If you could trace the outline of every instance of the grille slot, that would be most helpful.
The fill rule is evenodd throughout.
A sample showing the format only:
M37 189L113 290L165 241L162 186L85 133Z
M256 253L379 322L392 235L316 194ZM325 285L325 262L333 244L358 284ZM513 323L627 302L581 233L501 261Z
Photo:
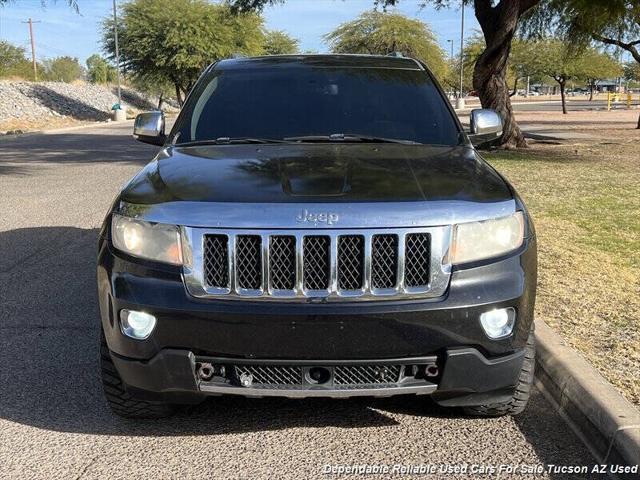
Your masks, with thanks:
M283 385L302 385L302 367L298 366L266 365L240 365L235 367L236 376L239 378L243 375L251 375L254 384L274 386Z
M204 277L207 286L217 288L230 288L229 275L228 236L224 235L204 235Z
M237 283L239 288L257 290L261 289L262 285L262 261L261 248L262 244L260 236L252 235L239 235L236 240L236 267Z
M382 235L374 235L372 241L372 278L371 280L373 288L380 289L388 289L395 288L397 284L398 256L398 235L388 234Z
M349 366L336 366L334 370L334 385L369 385L395 383L399 381L401 366L397 365L353 365Z
M405 286L410 287L420 287L427 286L429 282L430 254L430 241L429 234L424 233L407 234L405 248Z
M327 236L306 236L304 239L304 255L303 268L304 288L307 290L327 290L329 287L330 263L330 238Z
M271 236L269 246L269 268L270 288L277 290L294 290L296 277L296 239L292 236Z
M350 235L348 236L340 236L338 242L338 288L341 290L361 290L364 286L364 237L360 235Z

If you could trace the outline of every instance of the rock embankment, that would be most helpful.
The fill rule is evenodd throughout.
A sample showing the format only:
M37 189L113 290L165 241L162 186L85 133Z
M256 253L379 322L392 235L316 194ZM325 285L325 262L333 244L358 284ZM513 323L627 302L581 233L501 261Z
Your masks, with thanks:
M86 83L38 82L10 81L0 81L0 124L18 125L22 122L28 124L32 122L41 123L47 119L60 118L66 118L76 121L103 121L110 118L112 106L117 103L116 89L113 87ZM136 111L154 109L157 104L136 91L126 88L122 88L123 108Z

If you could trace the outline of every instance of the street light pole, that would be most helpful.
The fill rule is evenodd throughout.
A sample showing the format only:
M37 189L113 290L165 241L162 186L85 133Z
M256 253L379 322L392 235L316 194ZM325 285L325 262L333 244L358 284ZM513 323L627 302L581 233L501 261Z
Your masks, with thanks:
M456 105L458 109L464 109L465 105L463 93L464 74L463 70L464 68L463 64L464 58L464 0L461 0L461 26L460 49L460 87L458 100Z
M113 0L113 7L114 29L115 51L116 68L117 80L117 86L118 106L121 107L121 88L120 73L119 52L118 33L117 10L116 0Z

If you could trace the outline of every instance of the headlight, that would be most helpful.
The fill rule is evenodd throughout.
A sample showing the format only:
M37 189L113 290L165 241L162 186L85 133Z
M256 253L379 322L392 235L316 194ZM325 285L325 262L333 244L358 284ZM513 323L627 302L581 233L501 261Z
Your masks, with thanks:
M182 263L182 255L179 228L173 225L155 224L115 214L112 218L112 240L115 247L120 250L134 256L156 261L169 263L178 265Z
M522 212L517 212L511 216L497 219L459 224L454 226L454 235L450 253L451 263L458 264L481 260L506 254L518 248L522 245L524 237L524 218Z

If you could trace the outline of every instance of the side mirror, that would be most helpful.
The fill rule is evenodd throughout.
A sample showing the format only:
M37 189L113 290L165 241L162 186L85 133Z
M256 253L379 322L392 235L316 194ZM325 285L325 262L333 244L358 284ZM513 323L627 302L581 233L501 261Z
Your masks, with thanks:
M135 139L144 143L161 146L164 144L166 138L165 131L165 119L164 114L160 111L156 111L138 114L135 120L133 134Z
M502 119L496 111L489 109L473 109L470 115L470 129L469 138L474 146L481 146L499 138L503 132Z

